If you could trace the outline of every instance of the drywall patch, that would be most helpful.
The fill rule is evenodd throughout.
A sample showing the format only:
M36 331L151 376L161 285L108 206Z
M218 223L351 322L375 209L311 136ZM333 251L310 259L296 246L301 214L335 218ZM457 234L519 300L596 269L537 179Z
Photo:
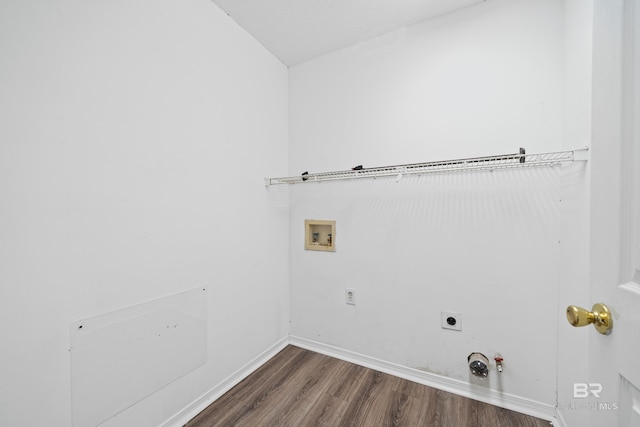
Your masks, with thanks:
M158 390L206 363L207 357L206 323L207 317L206 288L201 287L191 290L76 322L70 323L70 343L73 426L99 425Z

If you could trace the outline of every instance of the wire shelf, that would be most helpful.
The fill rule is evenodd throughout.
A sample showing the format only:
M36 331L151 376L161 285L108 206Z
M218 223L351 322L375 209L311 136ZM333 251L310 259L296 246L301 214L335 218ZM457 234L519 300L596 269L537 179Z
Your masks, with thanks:
M310 174L306 172L298 176L271 178L265 178L266 185L293 184L384 177L394 177L399 178L405 175L415 175L435 173L476 171L553 165L580 160L587 160L588 148L578 150L533 154L525 154L525 149L520 149L520 153L491 156L431 162L368 168L357 167L351 170L316 173Z

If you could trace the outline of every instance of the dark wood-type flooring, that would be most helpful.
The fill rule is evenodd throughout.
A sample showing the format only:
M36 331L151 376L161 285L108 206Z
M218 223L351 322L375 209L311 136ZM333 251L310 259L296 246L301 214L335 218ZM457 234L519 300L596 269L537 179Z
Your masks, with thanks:
M351 426L376 427L380 426L443 427L549 427L550 422L466 398L293 346L288 346L241 382L213 403L185 426L190 427L237 426L325 426L330 427Z

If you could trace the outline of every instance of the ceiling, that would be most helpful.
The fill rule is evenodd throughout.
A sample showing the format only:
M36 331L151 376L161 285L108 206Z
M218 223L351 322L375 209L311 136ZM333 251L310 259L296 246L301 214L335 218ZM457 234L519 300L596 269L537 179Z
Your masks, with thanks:
M212 0L222 9L285 64L292 66L333 51L341 49L380 35L405 27L484 1L485 0Z

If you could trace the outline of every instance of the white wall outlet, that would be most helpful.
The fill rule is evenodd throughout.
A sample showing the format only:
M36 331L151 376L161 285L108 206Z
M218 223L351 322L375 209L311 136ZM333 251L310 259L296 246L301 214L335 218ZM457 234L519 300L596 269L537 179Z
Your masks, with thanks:
M448 329L452 330L461 331L462 329L462 313L443 311L441 313L441 327L444 329Z
M346 304L351 305L356 305L356 293L355 289L350 288L346 288L348 289L345 289L345 300Z

